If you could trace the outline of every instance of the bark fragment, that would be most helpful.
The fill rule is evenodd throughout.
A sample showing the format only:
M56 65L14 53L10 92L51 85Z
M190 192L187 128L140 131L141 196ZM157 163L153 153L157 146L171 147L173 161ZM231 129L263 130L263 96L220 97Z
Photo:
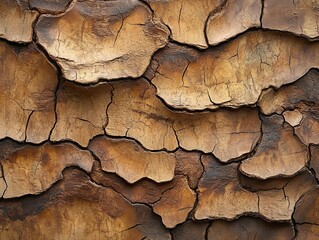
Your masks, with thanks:
M85 147L88 145L90 139L97 135L105 133L104 132L103 128L107 121L106 109L111 100L111 93L112 89L110 85L106 84L102 84L92 87L79 86L73 83L68 82L64 82L60 87L57 93L57 106L56 110L57 114L57 122L52 132L50 140L54 141L67 140L72 140Z
M223 109L215 112L189 113L177 113L166 108L162 103L155 95L156 89L146 81L142 79L134 82L124 82L113 84L114 88L114 98L108 109L109 120L105 129L107 134L114 136L130 137L136 139L146 148L152 150L159 150L166 149L171 151L175 150L178 146L188 150L198 150L213 154L222 161L226 162L250 152L255 146L260 136L260 121L256 110L245 108L232 111Z
M198 193L198 205L195 214L195 218L199 220L210 218L220 218L233 219L245 213L253 212L258 213L258 196L256 193L250 192L242 188L237 180L237 172L238 164L234 163L226 165L222 165L212 157L205 155L202 160L205 170L197 191Z
M292 111L287 111L283 112L283 114L285 121L289 123L292 127L294 127L300 124L301 121L303 117L301 113L297 110L290 110Z
M262 9L262 2L259 0L245 0L241 1L231 0L225 0L219 8L214 9L210 15L207 22L206 32L208 40L209 45L216 45L229 39L245 31L250 28L256 27L260 27L260 17Z
M15 0L1 0L0 5L0 37L6 39L10 41L21 42L32 42L33 28L32 26L36 19L38 15L37 11L29 10L27 6L21 5Z
M200 48L207 48L207 43L205 37L205 24L210 12L219 7L223 2L223 0L212 1L206 0L199 1L183 0L173 0L169 1L161 0L147 0L153 10L155 14L164 24L168 25L172 33L172 39L179 42L187 44L193 45Z
M178 224L183 223L193 208L195 201L195 192L189 187L187 179L191 178L191 175L188 175L187 171L183 171L181 175L176 175L172 181L164 183L157 183L148 179L142 179L134 184L130 184L114 175L103 172L97 163L94 164L94 169L91 175L94 181L105 186L109 186L122 194L133 203L145 203L151 205L154 212L161 216L163 224L168 228L173 228ZM185 157L188 153L185 153Z
M0 239L31 239L38 236L44 239L67 239L71 238L80 239L129 239L138 240L143 238L152 239L166 240L170 239L168 231L161 224L159 218L156 217L147 206L141 205L132 205L112 189L99 186L90 181L89 177L82 171L75 169L71 169L65 171L63 180L44 193L36 197L32 196L27 196L18 200L12 200L0 201L0 228L6 231L0 231Z
M172 180L174 176L175 164L176 160L174 154L165 152L149 152L143 149L142 147L132 140L122 139L114 139L103 137L97 137L90 143L89 148L100 160L102 168L104 171L116 173L130 183L133 183L143 178L148 178L157 182L164 182Z
M130 77L140 77L146 69L150 61L152 54L167 43L168 33L168 29L153 18L150 10L143 4L137 0L113 1L102 1L82 0L76 2L71 10L60 16L42 16L36 26L36 33L40 44L45 48L52 58L56 60L61 67L63 74L67 79L81 83L89 83L96 82L101 78L110 80L119 78Z
M163 224L168 228L173 228L177 225L185 221L190 211L193 209L196 197L194 192L189 188L186 178L178 178L175 184L174 188L168 190L163 193L159 201L155 202L153 206L153 211L161 216Z
M200 158L201 154L197 152L186 152L180 149L175 152L176 160L175 176L176 175L182 175L187 177L188 183L190 187L190 188L195 189L197 186L204 169L203 168Z
M299 124L295 128L295 133L305 145L314 144L319 144L319 135L317 130L319 127L319 117L318 104L319 96L318 92L319 86L318 81L318 71L312 68L306 75L301 78L295 83L291 85L284 86L277 91L271 89L263 93L260 99L259 104L262 110L265 114L269 114L276 113L280 114L286 109L292 110L294 109L302 114L302 119Z
M198 205L194 215L197 220L208 219L215 219L222 218L232 220L242 215L250 215L252 214L259 215L271 221L287 221L291 219L295 204L301 196L313 188L316 184L316 180L308 170L289 180L282 189L272 189L261 191L251 192L241 186L238 180L237 170L239 163L234 163L226 165L222 165L209 156L205 155L202 160L205 170L197 190L198 194Z
M25 46L17 46L0 40L0 58L2 63L0 67L0 86L1 90L0 99L0 139L8 137L18 141L26 141L35 143L39 143L47 140L55 122L54 101L55 90L57 85L57 75L56 70L49 62L42 53L38 51L34 44L30 44Z
M270 117L262 117L263 124L263 128L262 130L263 134L261 142L254 156L243 161L239 169L246 175L263 179L279 176L292 176L304 168L305 168L308 159L307 148L298 138L296 138L291 127L284 123L282 116L274 115Z
M62 178L62 172L64 168L71 166L77 166L88 172L92 170L93 158L88 152L79 149L68 143L53 145L47 143L38 147L30 146L26 146L14 152L7 158L1 160L1 164L3 168L3 176L6 181L7 187L3 197L6 198L11 198L18 197L29 194L38 194L46 190L52 186L52 184Z
M277 32L263 31L253 31L244 34L226 44L222 45L202 51L191 50L184 46L170 44L153 57L159 64L152 82L157 88L157 94L169 105L175 108L193 110L214 109L223 106L235 108L244 105L251 105L256 103L263 89L273 86L277 88L285 84L292 83L302 76L312 67L318 67L319 62L317 60L319 55L317 42L309 42L304 39Z
M272 0L264 0L264 8L262 20L262 24L264 28L273 29L283 31L287 31L311 39L315 39L319 37L319 33L318 22L319 18L318 14L319 4L317 1L307 0L299 1L301 0L284 0L280 1Z

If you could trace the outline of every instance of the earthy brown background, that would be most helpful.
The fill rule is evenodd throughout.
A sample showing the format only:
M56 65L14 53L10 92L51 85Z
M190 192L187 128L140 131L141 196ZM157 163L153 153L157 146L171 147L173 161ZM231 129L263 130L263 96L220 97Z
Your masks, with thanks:
M242 239L254 240L319 239L319 70L319 1L309 0L78 0L0 0L0 239L121 239L222 240Z

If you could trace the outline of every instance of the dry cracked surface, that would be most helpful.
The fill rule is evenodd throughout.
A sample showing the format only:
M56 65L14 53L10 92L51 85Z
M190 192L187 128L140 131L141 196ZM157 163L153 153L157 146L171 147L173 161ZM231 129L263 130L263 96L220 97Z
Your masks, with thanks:
M0 4L0 192L0 240L28 239L207 240L229 239L274 240L319 240L319 70L318 31L319 3L311 0L242 0L191 1L187 0L3 0Z

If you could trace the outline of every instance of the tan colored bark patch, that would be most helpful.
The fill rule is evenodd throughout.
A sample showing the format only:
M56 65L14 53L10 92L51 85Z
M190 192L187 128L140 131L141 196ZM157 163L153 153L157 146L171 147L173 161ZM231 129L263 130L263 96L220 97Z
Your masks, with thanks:
M176 160L174 154L163 152L150 152L145 150L134 141L125 139L114 139L103 137L97 137L89 144L89 149L100 159L102 168L104 171L116 173L130 183L133 183L143 178L148 178L157 182L164 182L172 180L174 176L175 164Z
M312 143L313 144L319 144L319 133L318 128L319 130L319 126L318 109L314 112L310 111L310 112L305 113L303 119L300 124L300 125L295 128L295 132L296 134L304 144L308 145Z
M303 117L301 113L297 110L293 110L291 111L287 111L283 112L283 114L285 121L289 123L290 125L294 127L300 124L301 121Z
M91 171L93 161L93 157L87 152L78 149L70 144L52 145L47 143L38 147L26 146L13 153L7 158L1 160L5 179L7 184L7 188L4 194L3 198L11 198L18 197L29 194L38 194L46 190L52 186L52 184L62 178L62 172L64 168L71 166L77 166L86 171Z
M208 19L207 23L206 32L209 44L212 45L216 45L229 39L245 31L250 28L255 27L260 27L260 18L262 7L261 1L257 0L246 0L242 1L230 0L225 0L220 7L215 9L211 13Z
M221 0L214 1L204 0L200 1L184 0L173 0L169 1L163 0L147 0L154 11L156 16L168 26L172 32L172 38L176 41L187 44L194 45L200 48L207 48L207 44L204 33L205 31L205 24L206 20L211 12L218 8L224 2Z
M193 50L181 46L170 44L153 57L159 64L152 82L157 88L157 94L169 105L175 108L188 109L192 110L215 109L219 107L224 106L236 108L243 105L250 105L256 103L260 95L262 90L271 86L279 87L285 84L293 82L302 76L312 67L318 67L318 50L317 42L310 43L306 40L285 34L276 32L258 31L254 31L245 34L225 44L201 52Z
M163 193L159 201L156 202L153 206L153 211L161 216L163 224L168 228L174 228L176 225L185 221L189 213L193 208L195 201L196 197L194 192L190 189L185 178L178 178L175 184L174 188L168 190Z
M222 110L214 112L205 112L193 114L185 113L177 113L167 109L155 95L155 88L146 81L142 79L134 82L125 82L114 84L114 98L108 109L109 122L105 129L107 134L114 136L132 137L140 142L146 148L152 150L174 150L179 146L189 150L200 150L208 153L212 153L222 161L226 162L250 152L255 146L260 135L260 121L256 110L248 109L241 109L232 111L228 110Z
M37 11L30 10L25 7L20 5L14 0L1 0L0 5L0 37L4 38L10 41L21 42L32 42L33 28L32 26L36 19L38 15Z
M38 143L48 140L50 132L53 127L55 122L54 103L54 97L57 84L57 78L55 69L47 60L44 55L39 52L33 43L26 46L17 46L1 41L0 46L1 65L0 68L0 86L1 90L0 101L0 138L9 137L18 141L25 140L29 142Z
M66 171L64 175L64 179L45 193L40 195L36 198L24 198L19 201L15 201L8 203L0 203L0 227L6 231L0 231L0 239L32 239L35 235L45 239L67 239L71 238L80 239L129 239L136 240L144 238L153 239L166 240L170 239L168 231L162 226L159 219L151 212L150 208L142 205L133 205L124 199L120 194L109 188L105 188L98 186L90 181L89 177L79 170L75 169L71 171Z
M318 14L319 3L317 1L307 0L300 1L284 0L279 1L275 0L264 0L264 8L262 22L262 26L265 28L291 32L295 34L303 36L312 39L319 37L319 33L318 22L319 19Z
M198 205L195 211L194 217L198 220L207 219L223 218L232 220L242 215L254 214L258 214L271 221L283 221L290 220L296 203L300 197L311 189L317 184L310 172L306 171L299 175L289 180L282 189L271 189L263 191L251 192L241 186L238 180L237 170L239 163L234 163L226 165L222 165L212 158L206 155L202 159L205 170L197 191L198 193Z
M306 166L307 160L307 147L296 138L291 127L284 124L283 117L275 115L270 117L263 117L263 128L262 130L263 134L261 142L257 150L255 155L242 162L240 169L243 173L253 177L264 179L279 176L290 176L295 174Z
M51 139L53 141L58 141L68 139L70 139L86 147L91 139L95 136L104 133L103 127L104 127L107 121L106 109L111 100L111 86L107 84L100 84L94 87L88 87L78 86L73 83L68 82L64 82L57 93L57 106L56 110L57 114L57 122L52 132Z
M168 36L168 29L153 18L150 10L140 2L136 0L114 1L98 1L87 0L76 2L72 9L60 17L46 16L41 17L36 27L36 31L39 43L47 50L51 57L57 61L62 68L63 73L66 78L70 80L82 83L88 83L97 82L100 78L111 79L130 77L138 77L142 75L149 63L151 57L154 52L166 44Z
M281 189L275 189L267 191L262 191L258 192L259 200L259 213L263 216L272 221L289 221L292 217L293 212L297 202L302 196L310 190L316 185L316 181L312 174L308 171L306 171L301 174L293 178Z

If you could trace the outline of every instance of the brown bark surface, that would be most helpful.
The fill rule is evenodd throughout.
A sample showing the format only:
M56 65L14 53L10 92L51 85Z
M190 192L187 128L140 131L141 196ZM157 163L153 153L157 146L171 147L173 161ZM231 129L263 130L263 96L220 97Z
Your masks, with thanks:
M0 240L40 239L149 240L319 240L319 59L318 30L319 2L311 0L214 0L0 0Z

